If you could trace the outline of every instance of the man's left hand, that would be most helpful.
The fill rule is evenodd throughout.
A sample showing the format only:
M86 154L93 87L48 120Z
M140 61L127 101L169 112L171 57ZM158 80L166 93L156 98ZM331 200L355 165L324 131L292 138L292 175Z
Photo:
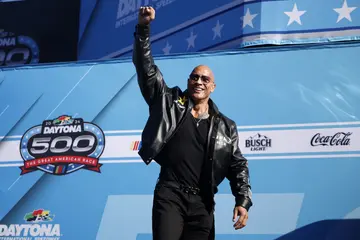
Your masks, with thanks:
M233 217L233 222L235 222L234 226L235 230L241 229L241 228L245 227L248 219L248 213L246 209L240 206L238 206L234 208ZM236 220L237 218L237 222Z

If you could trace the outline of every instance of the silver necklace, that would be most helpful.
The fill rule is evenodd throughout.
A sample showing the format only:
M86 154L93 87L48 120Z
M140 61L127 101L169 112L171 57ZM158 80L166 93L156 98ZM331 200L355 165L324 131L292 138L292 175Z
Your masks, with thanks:
M193 118L195 122L197 127L198 127L200 122L203 120L208 118L209 117L209 113L207 111L201 114L199 114L199 116L197 118L193 117Z

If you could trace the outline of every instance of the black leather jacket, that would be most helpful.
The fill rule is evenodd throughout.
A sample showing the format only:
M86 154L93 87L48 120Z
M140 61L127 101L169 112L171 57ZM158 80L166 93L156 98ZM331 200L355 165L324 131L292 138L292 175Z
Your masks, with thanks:
M166 84L162 74L154 62L151 51L150 38L150 27L137 25L134 35L135 39L133 49L133 62L136 68L139 87L144 98L149 107L150 115L142 134L142 146L138 153L145 163L149 164L157 155L177 130L182 121L186 111L191 111L193 105L191 100L187 99L187 91L184 92L178 87L169 88ZM210 130L208 142L207 161L210 161L212 180L208 181L214 195L218 191L217 186L223 181L225 177L229 180L231 189L235 199L235 206L242 206L248 210L252 205L248 165L247 161L242 155L238 145L238 132L235 122L223 115L218 109L212 100L210 100L211 118ZM158 162L161 166L162 162Z

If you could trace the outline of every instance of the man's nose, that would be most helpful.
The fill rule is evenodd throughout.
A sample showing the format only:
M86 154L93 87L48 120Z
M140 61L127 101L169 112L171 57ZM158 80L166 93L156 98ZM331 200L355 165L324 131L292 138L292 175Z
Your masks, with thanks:
M200 76L198 79L193 82L196 84L203 84L202 78Z

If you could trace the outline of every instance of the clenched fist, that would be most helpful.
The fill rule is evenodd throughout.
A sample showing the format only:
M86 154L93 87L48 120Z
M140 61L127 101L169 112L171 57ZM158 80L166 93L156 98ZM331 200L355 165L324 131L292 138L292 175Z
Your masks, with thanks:
M139 12L138 19L138 23L141 25L146 25L151 24L149 23L155 19L155 10L151 7L140 7Z

